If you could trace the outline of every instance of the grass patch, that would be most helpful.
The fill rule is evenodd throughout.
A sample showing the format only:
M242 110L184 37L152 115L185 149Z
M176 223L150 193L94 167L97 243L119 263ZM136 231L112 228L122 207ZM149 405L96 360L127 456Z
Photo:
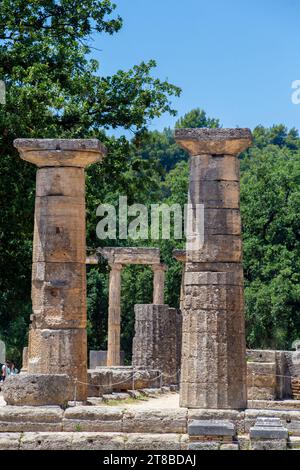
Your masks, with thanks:
M135 404L141 401L148 401L148 398L146 397L142 397L138 398L129 398L121 400L112 400L104 401L103 403L104 405L113 406L127 404Z

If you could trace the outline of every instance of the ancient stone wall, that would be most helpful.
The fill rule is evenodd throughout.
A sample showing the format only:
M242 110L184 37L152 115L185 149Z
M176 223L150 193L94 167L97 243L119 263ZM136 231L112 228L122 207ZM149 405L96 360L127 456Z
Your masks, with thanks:
M132 364L134 368L143 368L151 370L159 370L163 373L162 380L163 384L177 383L178 351L178 338L177 334L178 322L176 309L170 308L166 305L142 304L144 305L135 305L135 335L133 341L133 353Z

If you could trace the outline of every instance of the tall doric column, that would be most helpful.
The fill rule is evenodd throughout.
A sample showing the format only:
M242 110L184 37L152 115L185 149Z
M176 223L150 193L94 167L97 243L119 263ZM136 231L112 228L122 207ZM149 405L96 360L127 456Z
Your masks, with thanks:
M182 364L180 396L180 404L189 408L229 408L238 409L246 407L246 359L243 298L243 279L239 184L239 162L237 155L248 147L252 141L251 132L247 129L179 129L174 132L177 143L190 153L189 204L187 226L193 229L187 236L187 246L185 270L183 320ZM204 229L202 219L197 219L197 205L204 205Z
M84 168L88 165L102 160L106 152L104 147L97 139L83 140L45 139L17 139L14 143L22 159L37 165L34 233L32 275L32 310L28 354L28 374L66 374L70 377L86 384L87 378L86 298L86 275L85 264L86 260L85 237L85 185ZM86 385L78 383L76 400L84 400L88 397Z
M166 265L162 263L160 264L156 264L152 265L153 275L153 304L159 305L160 304L164 304L164 291L165 277Z
M121 276L122 264L117 263L113 263L109 265L111 268L109 280L109 299L108 322L108 343L107 362L107 366L120 366L120 334L121 312Z

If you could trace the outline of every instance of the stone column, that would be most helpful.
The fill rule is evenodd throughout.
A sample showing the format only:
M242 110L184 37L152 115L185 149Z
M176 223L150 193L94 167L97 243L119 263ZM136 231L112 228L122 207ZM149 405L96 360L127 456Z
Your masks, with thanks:
M155 265L156 264L152 265L153 275L153 304L160 305L164 304L164 291L165 277L166 265L164 264L159 264Z
M174 249L172 255L173 253L173 258L182 263L182 272L180 290L180 300L179 307L181 311L183 311L184 293L184 282L185 270L186 254L186 250L178 249Z
M32 310L28 354L28 374L51 374L55 383L55 374L65 374L72 380L72 389L74 379L86 383L87 379L86 295L86 275L85 264L86 260L85 237L85 185L84 168L88 165L101 160L105 154L105 149L97 139L82 140L50 139L17 139L14 143L22 159L37 165L34 233L32 275ZM83 400L87 398L87 386L78 382L76 400ZM46 397L48 391L44 389L45 403L49 403Z
M180 405L190 408L224 408L240 409L246 406L247 395L246 384L247 380L243 296L243 281L239 183L239 162L237 155L248 147L252 141L251 132L247 129L179 129L174 132L177 143L190 153L189 204L187 226L193 228L192 233L187 233L187 251L186 255L183 316L183 331ZM204 205L204 227L197 220L197 205Z
M22 358L22 367L20 372L24 373L27 372L28 372L28 347L23 347Z
M122 264L117 263L113 263L109 265L111 268L109 280L109 299L108 322L108 343L107 362L107 366L120 366L120 335L121 313L121 276Z

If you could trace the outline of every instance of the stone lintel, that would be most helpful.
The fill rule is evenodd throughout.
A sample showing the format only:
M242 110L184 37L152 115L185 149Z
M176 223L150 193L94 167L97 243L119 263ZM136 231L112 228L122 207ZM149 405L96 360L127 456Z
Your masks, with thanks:
M188 434L191 436L229 436L233 437L236 433L234 424L228 420L192 420L188 426Z
M148 264L146 265L160 264L160 250L157 248L150 248L128 247L106 247L104 248L100 248L96 251L106 259L107 259L110 264L119 263L124 265L129 264Z
M81 167L83 168L93 163L100 161L105 157L107 152L105 146L97 139L17 139L13 142L15 147L19 151L21 158L40 167Z
M213 155L237 155L248 148L252 142L252 135L250 130L246 128L226 129L191 128L175 129L175 139L178 145L181 146L184 150L188 151L190 155L195 156L204 154Z

